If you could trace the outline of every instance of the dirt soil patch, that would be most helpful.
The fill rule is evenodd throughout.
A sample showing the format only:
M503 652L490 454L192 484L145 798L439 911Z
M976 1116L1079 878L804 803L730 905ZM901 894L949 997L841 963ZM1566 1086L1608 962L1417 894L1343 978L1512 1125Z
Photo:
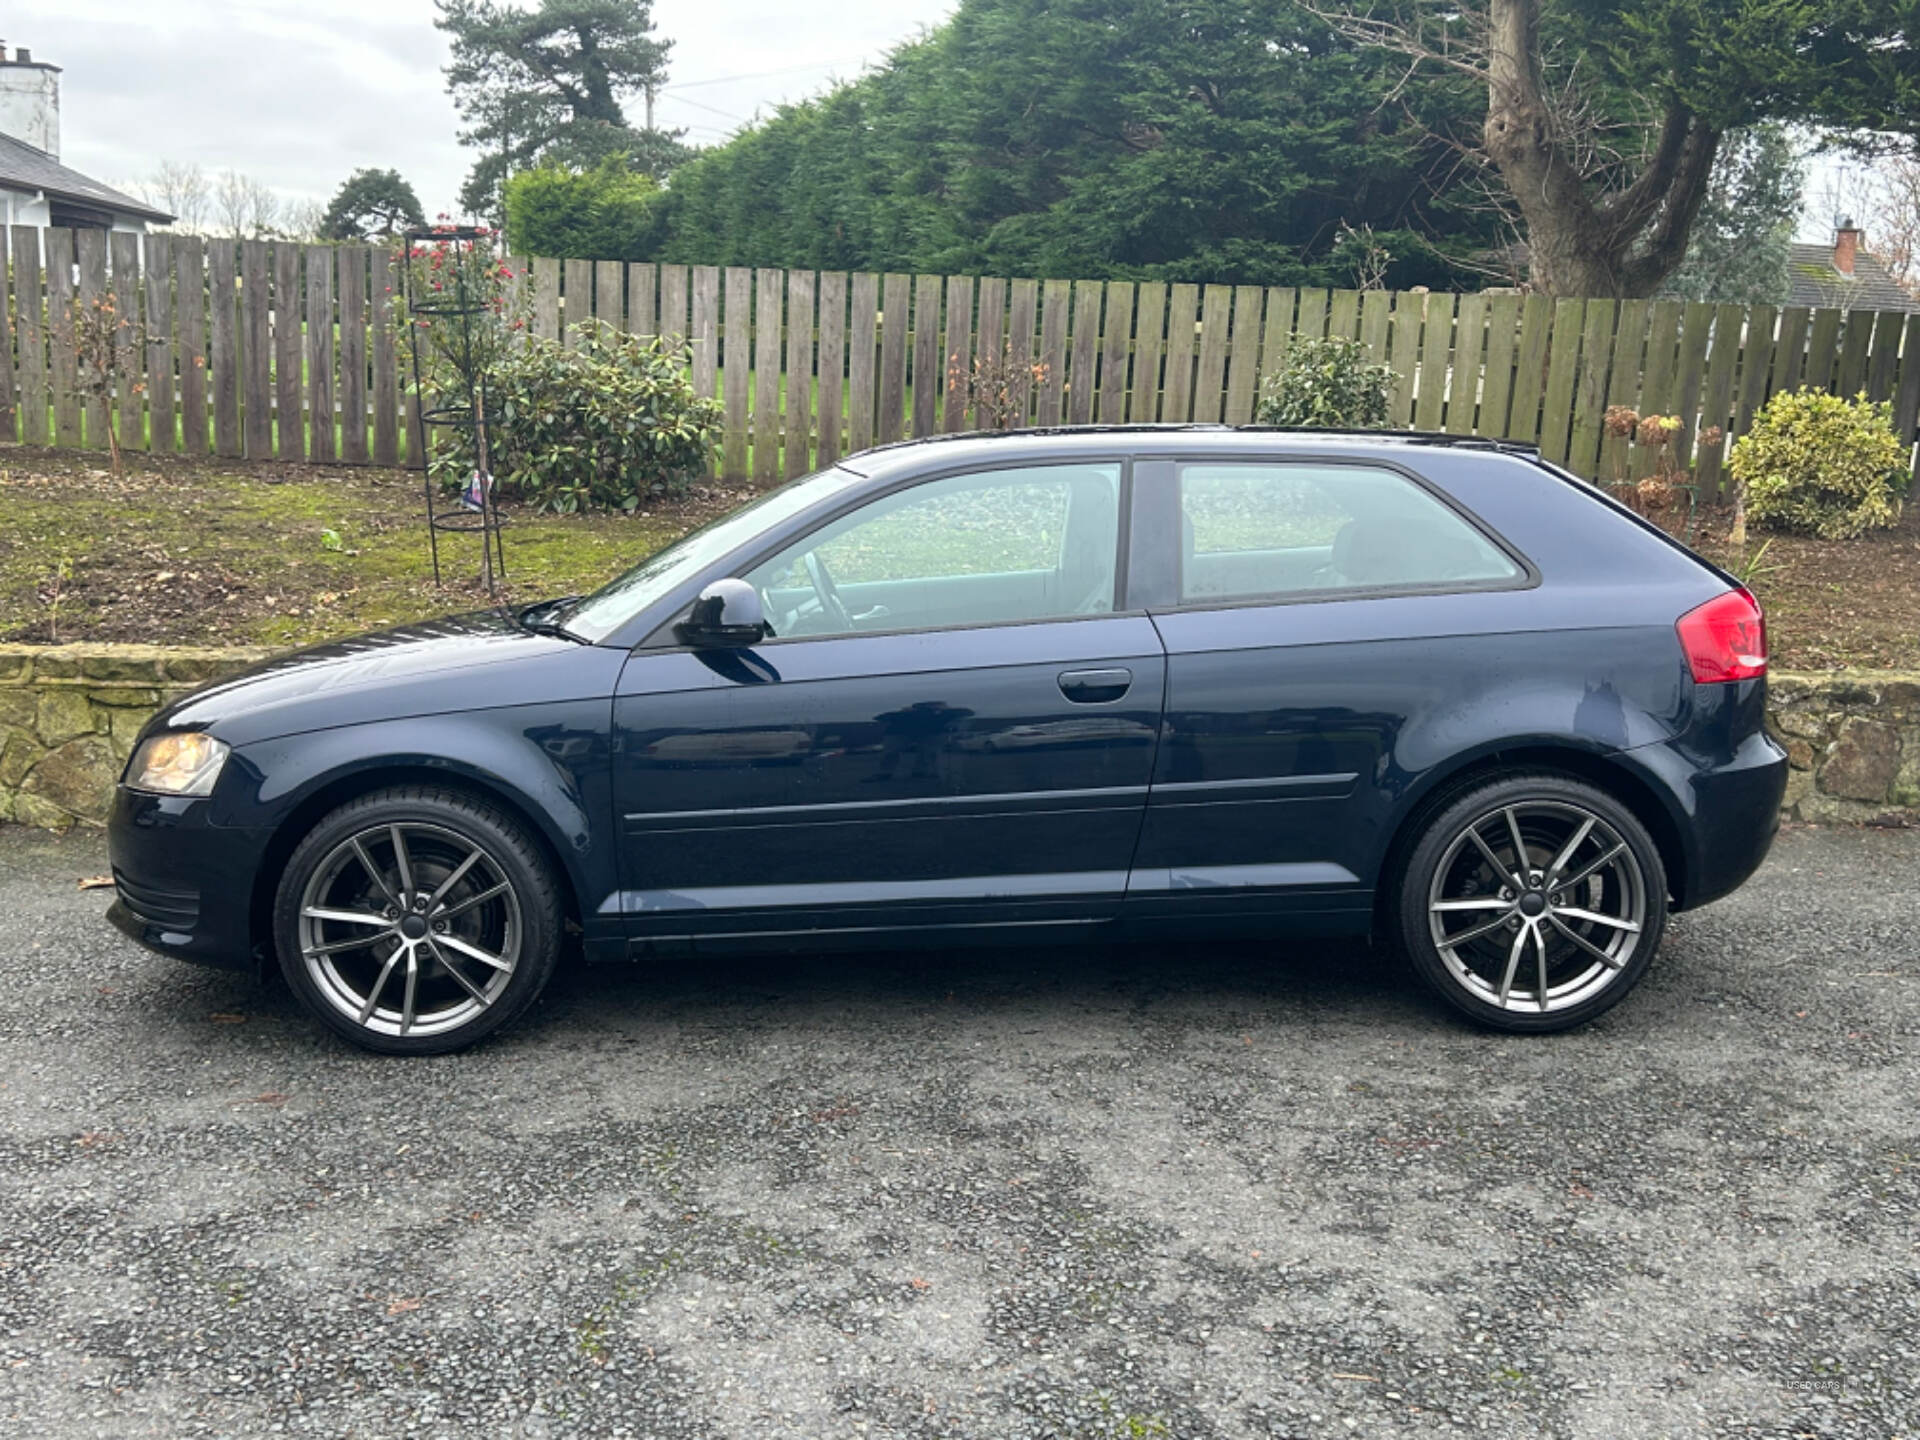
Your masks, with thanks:
M0 639L31 642L306 643L487 605L475 538L441 537L442 586L432 580L420 476L408 471L131 456L125 477L111 477L102 454L0 445ZM507 507L507 578L499 599L519 603L592 589L692 528L750 498L749 490L711 486L629 515L560 516Z
M1920 506L1911 506L1899 526L1852 540L1831 541L1750 530L1745 556L1749 565L1758 554L1758 568L1748 581L1766 610L1772 664L1780 670L1823 671L1850 667L1920 669ZM1717 508L1699 516L1689 543L1707 559L1739 573L1742 553L1727 540L1730 512Z

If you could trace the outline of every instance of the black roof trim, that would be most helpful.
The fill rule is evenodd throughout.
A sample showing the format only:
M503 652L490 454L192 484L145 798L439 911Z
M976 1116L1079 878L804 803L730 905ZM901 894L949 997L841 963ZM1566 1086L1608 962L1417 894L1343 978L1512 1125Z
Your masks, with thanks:
M873 446L843 457L846 461L862 456L959 441L998 439L1021 440L1050 436L1220 434L1260 434L1360 440L1370 442L1487 450L1537 457L1540 448L1535 443L1433 431L1319 427L1295 427L1259 424L1233 425L1214 423L1125 423L1062 425L1001 430L975 430L930 435Z

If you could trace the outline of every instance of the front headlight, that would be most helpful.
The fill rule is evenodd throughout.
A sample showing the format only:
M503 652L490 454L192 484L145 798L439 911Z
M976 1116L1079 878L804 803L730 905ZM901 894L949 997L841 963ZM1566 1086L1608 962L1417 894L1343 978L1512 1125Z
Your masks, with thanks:
M203 796L210 794L230 749L226 743L200 732L174 732L152 736L141 745L128 769L127 785L136 789L174 795Z

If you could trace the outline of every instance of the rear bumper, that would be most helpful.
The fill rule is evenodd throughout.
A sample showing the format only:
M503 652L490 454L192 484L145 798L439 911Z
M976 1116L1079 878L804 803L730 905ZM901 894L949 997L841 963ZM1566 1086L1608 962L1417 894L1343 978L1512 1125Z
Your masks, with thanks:
M118 788L108 823L108 850L117 893L107 919L123 933L155 952L224 969L254 971L258 965L251 928L251 898L267 836L264 832L221 828L208 823L208 800L147 794Z
M1777 833L1789 767L1785 752L1763 733L1745 744L1733 764L1695 776L1693 784L1695 809L1689 882L1679 908L1693 908L1725 896L1742 884L1761 866Z
M1675 877L1675 909L1692 909L1722 897L1742 885L1762 864L1778 831L1789 769L1786 754L1764 731L1765 682L1752 682L1696 687L1696 722L1675 739L1625 753L1659 788L1673 818L1684 863L1684 876Z

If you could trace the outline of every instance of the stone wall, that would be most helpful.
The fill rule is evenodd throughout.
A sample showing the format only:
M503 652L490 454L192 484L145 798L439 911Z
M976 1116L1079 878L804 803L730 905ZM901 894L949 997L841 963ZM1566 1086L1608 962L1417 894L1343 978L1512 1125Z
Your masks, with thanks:
M1779 674L1771 678L1769 729L1787 750L1792 768L1784 806L1785 816L1797 820L1920 824L1920 672L1847 671L1828 674Z
M140 726L161 703L267 656L268 650L104 645L0 646L0 819L57 829L104 820L114 783ZM1784 814L1795 820L1920 824L1920 673L1856 671L1817 675L1776 674L1772 679L1770 728L1789 753L1792 767Z
M0 645L0 818L51 829L104 822L115 782L141 725L162 704L220 676L243 668L271 652L254 649L206 649L111 645L23 646Z

